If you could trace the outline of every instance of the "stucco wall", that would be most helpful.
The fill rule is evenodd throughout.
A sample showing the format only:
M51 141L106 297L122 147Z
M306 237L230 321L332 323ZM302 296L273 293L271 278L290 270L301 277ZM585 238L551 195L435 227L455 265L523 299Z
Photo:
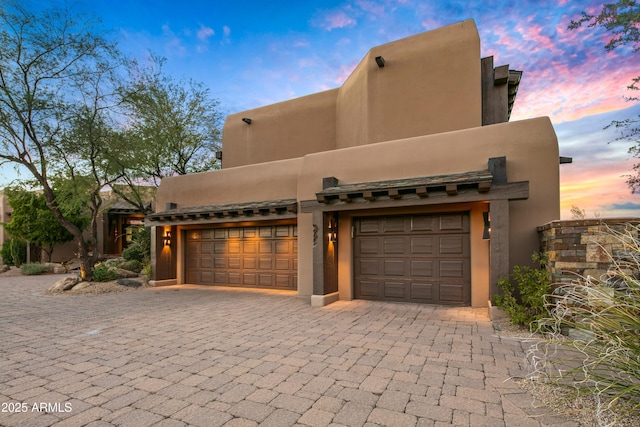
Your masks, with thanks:
M369 51L340 88L229 115L223 129L223 168L301 157L307 154L341 148L482 126L482 105L480 43L477 29L472 19L373 48ZM383 68L378 67L375 60L376 56L383 56L386 62ZM242 117L251 118L251 125L242 121Z
M226 119L223 129L223 155L222 164L224 169L238 166L301 157L308 153L335 149L336 119L335 108L338 89L331 90L230 115ZM251 124L244 123L241 118L251 118Z
M469 20L382 45L370 50L340 89L337 107L337 148L347 147L481 126L482 122L482 107L480 49L480 41L474 21ZM376 56L382 56L386 62L383 68L378 67L375 60Z
M453 132L386 142L313 154L305 156L301 169L297 194L299 200L315 200L315 193L322 190L322 177L333 176L342 184L445 174L487 169L487 160L492 157L506 156L508 182L529 181L530 191L528 200L510 202L510 266L531 264L531 254L539 248L536 227L541 223L558 219L560 215L559 180L559 156L556 136L548 117L501 124ZM312 247L302 243L311 241L311 214L299 214L299 222L309 226L299 226L299 283L312 282ZM350 252L342 245L346 255L340 254L340 281L349 280L353 277ZM487 254L481 245L486 245L486 241L481 241L481 231L477 227L472 236L472 251ZM454 195L445 209L459 210ZM350 224L345 223L340 230L350 230ZM352 285L343 283L342 288ZM481 210L473 208L480 215Z
M249 202L295 198L297 191L297 177L303 159L298 158L213 171L167 178L163 179L157 193L157 212L163 212L166 203L176 203L178 207L199 206L218 204Z

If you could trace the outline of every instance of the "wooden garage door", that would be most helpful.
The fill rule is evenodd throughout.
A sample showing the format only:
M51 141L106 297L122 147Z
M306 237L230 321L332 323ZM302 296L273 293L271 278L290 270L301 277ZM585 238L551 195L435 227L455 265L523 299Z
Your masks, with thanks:
M404 301L450 305L470 305L469 213L445 214L392 216L359 218L355 220L354 251L354 292L356 298L395 301Z
M269 226L203 229L187 231L186 264L186 283L195 284L250 287L281 289L297 289L297 232L296 225L275 225Z

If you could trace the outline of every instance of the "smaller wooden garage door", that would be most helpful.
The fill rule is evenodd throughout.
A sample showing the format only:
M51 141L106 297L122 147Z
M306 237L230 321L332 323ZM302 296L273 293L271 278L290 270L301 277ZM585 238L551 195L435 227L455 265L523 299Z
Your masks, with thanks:
M382 300L415 302L450 305L470 305L470 276L469 221L468 212L448 214L414 215L361 218L355 220L354 251L354 292L356 298Z
M192 284L270 288L279 289L297 289L297 232L296 225L275 225L268 226L200 229L187 231L186 264L186 282Z

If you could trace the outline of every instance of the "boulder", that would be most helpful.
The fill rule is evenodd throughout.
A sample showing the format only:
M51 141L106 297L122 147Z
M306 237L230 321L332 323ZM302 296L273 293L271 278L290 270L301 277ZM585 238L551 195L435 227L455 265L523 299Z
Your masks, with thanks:
M78 276L73 276L71 277L66 277L55 282L48 290L50 292L59 292L66 291L72 288L81 281Z
M113 270L117 273L120 278L131 278L138 277L138 273L137 273L119 268L113 268Z
M92 285L90 284L92 283L83 281L78 283L71 288L73 290L78 290L86 288Z
M64 274L68 272L67 268L61 265L56 265L55 267L54 265L53 272L56 274Z
M126 278L122 278L117 280L118 285L124 286L127 287L133 287L135 288L143 286L141 285L143 284L139 281Z

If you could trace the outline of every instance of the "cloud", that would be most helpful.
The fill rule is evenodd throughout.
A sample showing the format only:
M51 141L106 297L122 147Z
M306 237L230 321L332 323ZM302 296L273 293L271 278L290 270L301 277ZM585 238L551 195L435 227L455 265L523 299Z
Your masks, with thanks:
M164 46L165 52L168 57L175 56L181 56L185 54L186 50L183 44L181 39L174 33L168 24L164 24L161 28L162 28L162 32L165 39Z
M618 210L640 210L640 203L626 202L628 203L615 203L611 205L611 209Z
M210 37L211 37L216 34L215 33L213 29L202 24L200 24L200 27L197 33L198 40L205 41Z
M315 17L312 21L312 25L326 30L327 31L332 31L333 29L354 27L357 23L357 20L348 15L346 11L342 10L334 10L332 11L326 11Z
M231 31L230 27L225 25L224 27L223 25L223 32L224 36L230 36L231 32Z
M386 13L384 6L380 4L373 1L365 0L360 0L355 3L361 10L368 14L371 18L375 19L384 17Z

